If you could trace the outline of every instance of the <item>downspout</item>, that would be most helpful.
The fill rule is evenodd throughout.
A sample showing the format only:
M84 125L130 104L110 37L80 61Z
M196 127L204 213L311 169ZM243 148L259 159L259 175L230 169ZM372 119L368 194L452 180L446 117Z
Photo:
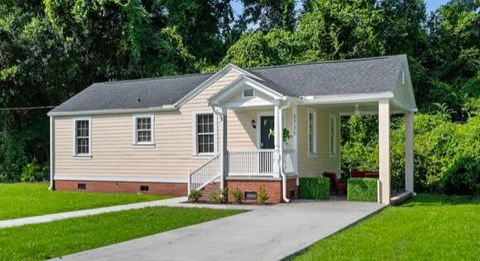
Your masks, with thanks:
M281 154L280 161L280 172L282 179L282 198L287 204L290 200L287 196L287 178L284 172L283 161L283 124L284 126L283 117L283 110L286 109L291 106L291 100L287 98L287 103L286 105L279 108L281 117L281 119L279 119L282 123L280 127L281 128L282 137L280 137L280 151L282 155Z

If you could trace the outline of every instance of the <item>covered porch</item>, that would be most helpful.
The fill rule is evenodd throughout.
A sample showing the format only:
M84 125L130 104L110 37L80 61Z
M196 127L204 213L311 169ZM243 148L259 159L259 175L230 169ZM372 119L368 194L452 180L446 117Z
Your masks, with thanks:
M340 177L341 154L340 137L340 117L355 114L378 115L379 158L377 192L379 203L390 204L392 196L391 189L391 170L390 125L392 115L403 115L405 122L405 191L413 194L413 123L415 107L413 96L402 82L397 83L406 98L402 99L393 92L362 94L307 96L294 97L277 92L277 88L269 88L271 83L256 79L254 75L244 75L209 98L209 105L217 116L218 121L218 153L207 162L189 174L189 191L202 189L209 184L218 183L221 189L232 184L242 184L242 188L250 189L247 183L255 181L262 182L276 182L272 191L278 192L281 201L286 202L297 195L291 188L299 186L299 177L320 176L325 172L334 172ZM257 187L264 183L252 183Z

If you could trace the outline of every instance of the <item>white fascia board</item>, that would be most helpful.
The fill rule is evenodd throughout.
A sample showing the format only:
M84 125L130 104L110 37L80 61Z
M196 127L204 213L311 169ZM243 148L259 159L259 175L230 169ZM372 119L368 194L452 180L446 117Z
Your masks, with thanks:
M414 107L414 110L415 112L418 111L416 102L414 93L413 86L411 78L411 76L409 68L408 60L409 59L405 58L405 64L407 83L407 87L409 91L410 96L412 100L412 103Z
M229 96L244 84L249 86L255 90L265 94L271 97L272 99L277 100L283 99L286 97L281 94L264 85L253 79L247 76L243 75L242 76L223 88L220 92L213 96L209 98L209 106L219 105L223 99Z
M50 116L71 116L94 115L116 114L135 113L145 113L154 112L169 111L173 111L179 109L172 105L164 105L164 106L144 108L124 109L117 109L97 110L83 111L61 112L50 112L46 115Z
M396 106L405 111L410 112L418 112L418 109L416 108L412 108L402 102L397 99L393 98L395 99L392 99L392 103Z
M284 95L278 92L259 82L247 76L244 76L246 80L245 83L246 84L255 89L268 95L277 100L285 98L284 97Z
M381 99L389 99L394 98L393 92L389 92L367 93L357 94L335 95L310 96L304 96L300 97L303 104L334 104L343 103L362 102L366 102L377 101Z
M194 97L213 83L225 75L232 70L236 71L240 74L249 76L256 79L261 80L259 77L233 64L229 63L223 68L219 71L210 77L178 101L173 105L176 107L180 107Z

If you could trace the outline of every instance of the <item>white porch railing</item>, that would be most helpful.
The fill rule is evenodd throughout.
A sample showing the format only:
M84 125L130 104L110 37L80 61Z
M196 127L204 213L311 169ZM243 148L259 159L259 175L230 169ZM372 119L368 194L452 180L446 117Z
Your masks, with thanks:
M217 179L221 176L221 172L220 155L216 155L211 159L200 167L189 173L188 178L188 192L195 190L199 190Z
M244 151L228 151L228 175L233 176L252 176L273 175L274 150L270 149L260 149L262 150Z

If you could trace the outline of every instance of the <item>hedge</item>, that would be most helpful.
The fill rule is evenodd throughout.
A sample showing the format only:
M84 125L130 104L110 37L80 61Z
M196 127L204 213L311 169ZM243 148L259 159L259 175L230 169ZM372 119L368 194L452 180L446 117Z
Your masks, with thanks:
M352 201L362 201L377 202L377 179L373 178L349 178L347 185L347 200Z
M324 200L329 199L330 195L330 182L328 178L322 177L301 177L299 180L299 199L319 199Z

